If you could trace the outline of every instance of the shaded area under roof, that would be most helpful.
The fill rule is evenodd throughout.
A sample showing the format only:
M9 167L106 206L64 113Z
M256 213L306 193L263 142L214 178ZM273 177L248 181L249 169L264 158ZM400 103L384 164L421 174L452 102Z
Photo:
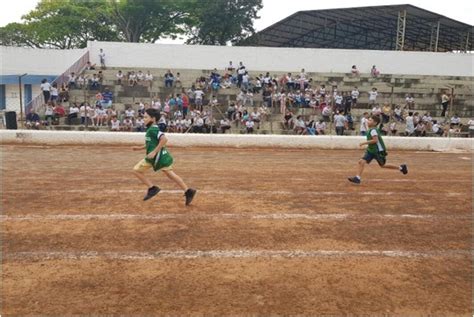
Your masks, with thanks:
M473 26L452 19L411 5L390 5L384 6L361 7L338 9L300 11L268 27L243 41L238 45L253 46L279 47L328 48L378 50L397 50L397 38L400 40L399 13L406 12L403 51L436 51L440 52L459 51L473 51Z

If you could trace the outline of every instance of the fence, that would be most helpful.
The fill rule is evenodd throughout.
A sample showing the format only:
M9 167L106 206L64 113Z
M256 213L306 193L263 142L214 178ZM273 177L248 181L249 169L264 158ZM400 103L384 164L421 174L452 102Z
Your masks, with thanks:
M86 64L89 60L89 50L83 56L79 58L76 62L54 80L53 83L56 83L60 88L63 83L67 83L70 73L74 72L77 74L81 72L84 68ZM39 94L39 95L32 99L25 107L25 114L29 113L31 109L34 109L37 113L38 109L44 104L43 94Z

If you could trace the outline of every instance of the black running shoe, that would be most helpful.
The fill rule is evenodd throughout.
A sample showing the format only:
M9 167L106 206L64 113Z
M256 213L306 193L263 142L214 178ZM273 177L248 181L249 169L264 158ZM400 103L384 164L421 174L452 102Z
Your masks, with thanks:
M357 177L349 177L348 180L353 183L358 184L362 183L361 182L361 180Z
M184 195L186 199L185 205L187 206L188 205L191 203L196 193L196 190L191 188L189 188L185 193Z
M401 167L400 171L405 175L408 173L408 169L406 164L403 164L399 166Z
M160 188L156 186L153 186L149 188L147 193L144 197L143 200L145 201L153 197L159 193L160 189Z

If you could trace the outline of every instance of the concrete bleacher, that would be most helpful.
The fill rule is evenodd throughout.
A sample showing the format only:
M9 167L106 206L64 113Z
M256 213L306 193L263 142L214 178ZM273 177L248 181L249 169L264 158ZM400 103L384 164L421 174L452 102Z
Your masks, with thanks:
M349 92L357 85L361 94L356 108L352 110L354 121L358 121L363 112L372 110L368 103L368 92L375 86L379 93L376 101L382 105L385 101L394 105L399 104L403 106L405 102L405 95L410 93L415 99L415 110L421 113L430 112L433 118L442 121L441 114L441 94L446 91L449 95L454 90L454 99L449 115L456 113L462 118L463 122L469 120L474 106L471 77L447 76L397 75L384 74L375 79L368 74L362 74L357 77L342 73L307 73L308 77L313 79L313 87L317 87L321 84L325 84L328 92L336 85L339 92ZM162 101L170 94L181 93L182 88L189 88L199 76L208 77L212 70L172 69L173 74L180 73L181 86L166 89L164 82L164 75L168 69L157 68L151 69L145 68L108 68L102 71L104 76L103 87L108 87L114 94L114 108L119 111L124 111L127 106L134 107L136 102L150 102L152 98L159 97ZM151 87L140 85L133 87L128 87L128 83L124 80L124 85L117 85L115 75L119 69L124 73L141 70L144 74L149 70L155 78ZM229 103L235 100L239 90L235 87L228 89L220 89L216 95L220 105L213 113L217 121L226 110ZM282 115L274 108L274 112L269 117L267 122L263 122L259 132L281 134L286 132L281 125ZM83 90L70 90L70 102L79 102L87 101L92 104L95 102L95 91ZM319 117L312 109L295 109L295 115L303 114L307 119ZM262 102L261 95L254 95L254 107L259 107ZM83 73L90 77L99 70L88 70ZM252 78L262 73L249 70L249 74ZM231 132L239 133L242 128L232 128ZM286 72L271 72L279 77ZM213 92L208 92L206 96L207 101ZM296 69L294 74L298 73Z

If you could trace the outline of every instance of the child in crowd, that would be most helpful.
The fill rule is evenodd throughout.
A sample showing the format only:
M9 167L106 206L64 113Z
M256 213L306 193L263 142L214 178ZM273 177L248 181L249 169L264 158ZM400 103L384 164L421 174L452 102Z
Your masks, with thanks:
M368 141L360 143L360 146L368 145L365 154L362 159L359 160L358 167L358 173L356 176L347 178L349 181L356 184L361 184L361 178L365 165L370 163L374 159L378 162L379 166L383 168L399 170L401 173L406 174L408 173L407 164L402 164L398 166L390 164L386 164L386 157L387 155L386 148L383 141L380 130L376 127L380 124L380 117L373 115L368 119L368 125L369 129L366 136L367 140Z
M141 150L146 149L147 156L134 166L133 172L138 179L148 186L148 191L143 200L147 200L158 194L160 188L154 185L149 179L145 177L144 172L152 167L154 171L162 170L168 178L172 180L184 190L185 200L185 204L189 205L192 201L196 193L196 190L188 187L178 175L173 172L172 167L173 159L171 155L167 150L166 146L167 140L166 136L160 131L157 125L157 121L160 117L160 113L154 109L150 108L145 111L144 120L147 129L145 139L145 146L139 146L133 147L133 150Z

